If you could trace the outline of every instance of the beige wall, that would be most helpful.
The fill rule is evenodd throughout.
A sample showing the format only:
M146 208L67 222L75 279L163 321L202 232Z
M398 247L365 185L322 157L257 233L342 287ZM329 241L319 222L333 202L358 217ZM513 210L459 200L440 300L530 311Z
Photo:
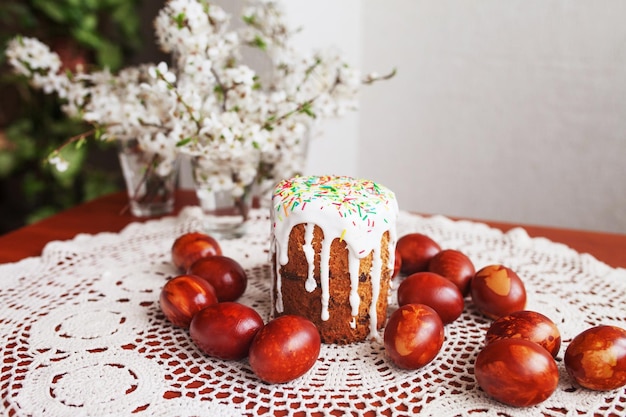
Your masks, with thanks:
M378 180L396 191L402 208L422 212L626 233L626 14L626 2L621 0L603 1L569 0L502 0L462 1L440 0L368 0L360 2L360 28L347 27L360 37L359 65L366 71L397 66L399 75L391 82L364 90L358 121L356 174ZM308 30L329 30L323 21L311 19L305 23ZM315 172L319 157L313 153L310 167ZM326 143L343 139L330 131ZM302 8L313 7L306 2L296 1Z
M479 1L425 0L289 0L285 1L292 23L305 28L298 39L302 48L337 46L346 52L346 58L366 72L397 67L399 73L393 81L364 89L359 113L325 124L312 145L306 173L333 173L364 176L381 182L396 191L401 208L421 212L626 233L626 0L483 0Z

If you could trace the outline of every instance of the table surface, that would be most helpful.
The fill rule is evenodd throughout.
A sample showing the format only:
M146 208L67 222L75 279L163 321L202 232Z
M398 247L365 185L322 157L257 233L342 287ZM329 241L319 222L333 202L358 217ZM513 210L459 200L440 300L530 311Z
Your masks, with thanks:
M15 262L27 257L39 256L47 242L55 240L69 240L79 233L118 232L131 222L148 220L133 217L127 206L127 197L125 192L116 192L74 207L36 223L16 230L0 236L0 263ZM471 219L486 223L493 227L506 231L519 226L523 227L531 237L544 237L556 242L563 243L580 253L588 253L611 266L626 268L626 235L530 225L508 223ZM195 194L192 190L178 190L175 211L179 211L185 206L198 204Z
M426 402L439 412L447 403L437 403L428 393L445 392L441 397L454 396L453 406L464 410L495 411L476 389L471 362L484 339L470 333L483 331L487 323L474 307L467 310L463 321L451 322L443 355L449 355L431 368L402 376L389 369L381 345L359 344L343 347L329 347L312 374L305 376L309 388L296 384L289 387L259 384L251 379L249 365L210 359L191 353L188 339L162 317L153 297L165 279L161 238L146 239L166 224L171 237L173 223L169 219L155 224L151 232L139 235L136 240L125 235L125 244L117 245L121 238L115 235L82 241L110 248L100 258L86 251L77 257L53 258L48 270L41 270L36 263L24 263L27 271L9 275L2 323L3 341L2 396L31 405L33 410L43 403L51 411L59 403L66 414L65 399L84 401L85 395L93 395L94 402L85 401L85 410L111 406L139 410L163 407L183 407L189 413L197 407L206 410L197 400L206 398L215 408L224 402L243 404L261 415L287 415L297 407L315 407L325 401L338 407L332 415L341 415L350 407L366 411L365 415L394 415L397 409L414 415ZM543 275L531 273L528 281L543 288L534 301L550 316L559 317L563 334L574 335L579 327L599 319L624 323L618 306L624 305L624 292L607 285L607 280L622 279L626 270L592 272L592 268L581 268L572 273L570 264L552 265L550 255L543 261L532 250L519 258L530 272L549 266L550 271L568 271L563 301L554 306L555 285L546 284ZM124 209L127 203L126 193L115 193L78 206L40 222L0 237L0 263L39 255L48 241L72 239L77 233L117 232L136 219ZM620 235L522 225L529 234L564 243L580 252L589 252L610 265L626 267L626 235ZM591 393L572 388L566 381L564 397L554 401L555 407L541 409L571 411L569 402L595 410L597 415L623 415L625 390ZM270 290L271 268L251 268L255 291L246 291L244 304L263 306L264 316L271 306L266 297ZM256 227L257 237L230 240L229 252L240 253L252 266L268 260L257 231L263 227ZM197 203L193 191L179 191L175 211ZM127 253L140 254L147 261L128 265ZM520 225L483 222L504 231ZM114 387L98 396L103 381ZM48 282L45 291L30 282ZM486 240L476 250L485 251L491 241ZM15 403L7 400L12 403L7 415L16 415ZM105 277L109 274L117 278L114 286ZM602 413L603 404L617 412ZM379 413L378 406L391 405ZM76 304L81 304L81 314L77 314ZM138 301L128 303L130 294ZM500 414L518 413L504 409ZM463 401L473 405L466 410ZM419 218L421 225L429 220ZM85 294L76 289L89 289Z

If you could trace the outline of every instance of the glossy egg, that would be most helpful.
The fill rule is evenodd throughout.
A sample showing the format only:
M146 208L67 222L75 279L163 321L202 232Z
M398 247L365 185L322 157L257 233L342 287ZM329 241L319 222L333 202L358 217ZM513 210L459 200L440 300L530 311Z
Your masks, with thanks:
M618 389L626 385L626 330L615 326L602 325L587 329L575 337L568 346L565 352L564 361L567 372L580 386L594 390L602 391Z
M247 356L252 341L257 332L263 327L263 321L260 315L251 307L235 302L223 302L208 306L195 314L191 321L189 329L191 338L198 348L209 356L227 360L238 360Z
M526 292L524 284L517 274L511 269L502 265L490 265L478 270L470 282L470 292L473 303L483 314L490 318L495 319L519 310L524 310L526 303Z
M199 277L191 275L180 275L167 281L161 291L160 296L160 306L164 314L170 322L179 327L187 328L189 325L194 314L206 307L217 302L217 297L214 289L211 284Z
M250 347L249 358L249 363L254 373L262 380L269 383L284 383L300 377L310 370L317 361L321 348L321 339L317 327L309 320L303 317L294 315L284 315L276 318L267 323L256 335Z
M171 249L171 255L173 264L182 272L186 272L193 262L204 257L216 255L221 255L222 251L220 246L216 239L206 234L199 232L189 232L178 237L174 242Z
M199 259L190 266L186 273L196 275L208 281L215 289L217 297L220 302L227 301L235 301L244 293L247 286L247 274L241 265L236 261L228 256L217 256L206 257Z
M458 318L462 313L464 308L464 300L462 295L457 286L449 280L438 274L430 272L418 272L407 277L401 282L397 289L398 304L401 306L408 304L423 304L429 306L437 312L441 319L444 325L452 322Z
M410 233L399 238L396 246L401 258L401 267L400 271L404 274L408 275L417 272L427 271L428 264L434 255L438 253L441 249L438 243L428 236L420 233Z
M384 330L384 347L387 354L398 367L406 369L418 369L430 363L440 351L445 337L443 323L435 310L423 304L406 304L392 313Z
M436 254L429 263L428 270L443 276L455 284L459 289L464 297L469 294L470 282L475 274L475 268L469 257L460 251L452 249L446 249Z
M525 339L537 343L548 351L552 357L556 357L559 351L561 343L561 338L560 333L555 323L543 314L534 311L522 310L501 317L492 323L486 334L486 343L488 344L500 339L516 338Z
M538 404L550 397L557 387L559 379L559 373L557 365L554 359L544 348L537 344L524 339L501 339L487 345L480 351L476 358L474 371L477 382L484 392L495 399L505 404L518 407L524 407Z

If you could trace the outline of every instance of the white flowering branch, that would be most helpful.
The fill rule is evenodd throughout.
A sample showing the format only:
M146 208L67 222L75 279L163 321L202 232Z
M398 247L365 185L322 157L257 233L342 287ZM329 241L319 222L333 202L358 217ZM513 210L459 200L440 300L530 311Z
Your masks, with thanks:
M342 61L339 54L329 50L305 56L291 43L296 31L287 26L279 3L271 0L250 0L242 12L243 28L230 29L231 16L218 6L206 0L168 0L155 19L155 32L159 47L172 56L171 69L164 63L127 68L114 75L106 71L68 75L60 71L60 60L47 46L34 39L18 38L8 45L7 56L15 71L29 78L34 86L65 99L64 111L93 125L94 129L69 139L61 148L93 136L106 140L123 140L136 139L145 151L159 156L157 170L166 173L180 152L203 160L207 190L231 190L238 196L258 175L259 167L263 167L263 174L275 179L288 176L299 171L304 163L303 145L312 122L329 117L335 117L357 108L356 96L361 86L392 78L396 70L382 76L371 74L362 79L359 72ZM272 65L272 75L264 86L255 71L241 62L241 49L244 45L257 48L268 56ZM64 163L57 149L48 160L60 167Z

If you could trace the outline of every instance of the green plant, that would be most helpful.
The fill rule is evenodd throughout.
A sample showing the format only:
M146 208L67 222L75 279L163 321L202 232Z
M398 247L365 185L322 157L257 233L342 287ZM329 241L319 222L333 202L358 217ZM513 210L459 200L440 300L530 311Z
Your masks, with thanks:
M91 141L80 147L68 147L62 152L71 165L67 171L61 173L44 162L49 153L72 136L84 132L88 127L79 120L70 120L61 110L63 102L54 96L35 91L28 86L27 81L9 72L4 53L7 41L16 35L33 36L46 41L61 57L66 70L75 71L78 66L103 68L107 67L113 71L120 68L140 42L139 0L4 0L0 5L0 114L0 233L47 216L65 208L119 188L121 181L117 170L106 169L116 164L114 149L99 141Z

